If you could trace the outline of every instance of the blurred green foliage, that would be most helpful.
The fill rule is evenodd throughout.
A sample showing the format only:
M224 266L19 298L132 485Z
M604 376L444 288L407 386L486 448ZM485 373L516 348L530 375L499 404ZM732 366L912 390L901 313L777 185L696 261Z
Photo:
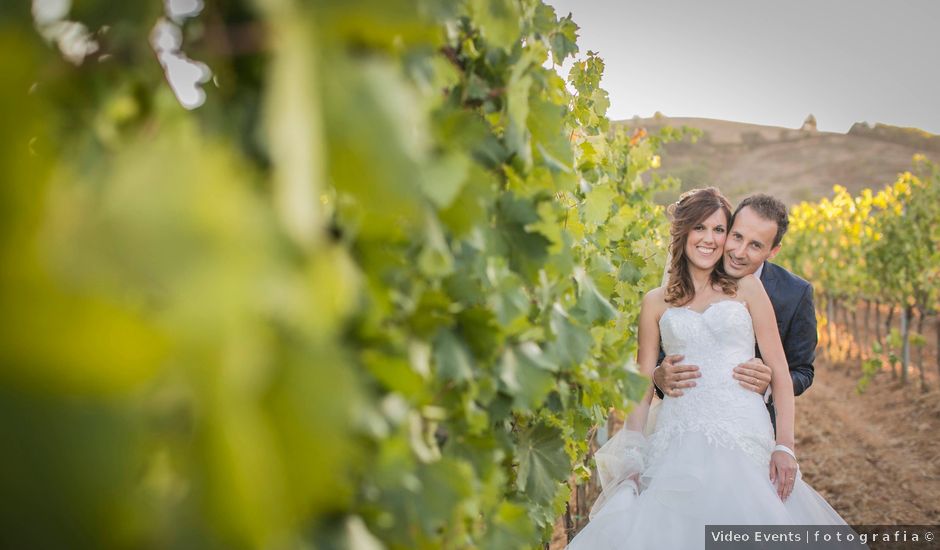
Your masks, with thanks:
M26 1L0 10L0 117L0 226L0 432L7 446L0 460L0 546L23 548L533 548L546 538L568 497L566 481L587 450L587 432L613 408L628 408L646 386L634 367L635 319L643 292L658 284L665 252L662 214L642 176L658 164L658 142L609 128L602 59L589 51L563 80L554 67L577 52L577 25L537 0L295 2L288 0L209 3L200 15L182 24L185 52L214 70L205 106L191 113L178 106L148 43L161 3L77 2L69 17L86 24L102 47L79 66L68 63L34 31Z

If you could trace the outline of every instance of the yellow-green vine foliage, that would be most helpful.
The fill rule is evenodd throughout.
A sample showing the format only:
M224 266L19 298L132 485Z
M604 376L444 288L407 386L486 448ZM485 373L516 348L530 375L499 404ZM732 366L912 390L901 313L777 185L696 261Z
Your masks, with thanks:
M853 197L844 187L835 186L833 198L825 198L816 203L802 202L791 210L791 224L779 261L815 283L817 293L852 301L867 299L900 306L915 306L926 312L936 311L940 294L940 168L919 155L914 160L914 171L899 174L897 181L876 192L866 189Z
M0 14L0 166L4 180L0 192L0 433L6 444L0 460L0 546L26 548L533 548L546 538L568 497L566 481L587 450L586 434L612 407L627 408L646 383L632 368L639 298L659 282L665 251L662 214L643 175L658 164L658 140L610 129L600 56L588 51L563 80L554 69L577 52L577 25L538 0L400 0L208 2L203 13L183 24L184 51L213 68L206 105L191 113L178 106L146 39L163 10L162 2L76 2L69 17L86 25L101 47L76 67L34 30L28 2L6 3Z

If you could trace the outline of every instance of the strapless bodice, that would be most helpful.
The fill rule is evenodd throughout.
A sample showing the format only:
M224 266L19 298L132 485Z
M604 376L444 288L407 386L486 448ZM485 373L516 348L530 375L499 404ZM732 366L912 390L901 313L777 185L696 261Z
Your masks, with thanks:
M734 367L752 358L755 352L755 336L750 315L745 304L736 300L726 299L713 304L700 313L688 308L680 307L669 308L659 320L662 345L666 355L685 355L683 363L698 365L703 378L697 379L697 389L713 385L738 385L731 375Z
M688 308L674 307L666 310L659 321L662 347L667 355L684 355L683 364L698 365L702 377L695 379L696 386L683 389L683 395L675 398L666 396L658 414L655 430L650 439L650 451L655 454L658 449L664 449L668 440L689 431L703 432L710 441L727 446L741 447L757 460L766 461L772 451L774 438L772 426L762 396L741 386L733 377L733 368L752 358L755 352L755 335L752 320L746 304L735 300L727 299L713 304L701 313Z

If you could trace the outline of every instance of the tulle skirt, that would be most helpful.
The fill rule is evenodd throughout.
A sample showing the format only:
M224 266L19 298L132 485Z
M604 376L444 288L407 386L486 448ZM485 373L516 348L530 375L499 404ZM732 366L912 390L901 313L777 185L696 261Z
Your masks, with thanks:
M769 478L769 462L762 464L740 449L709 442L704 433L688 432L673 440L655 464L643 465L636 452L635 445L623 445L625 434L634 441L644 440L640 432L620 433L621 447L606 458L615 457L617 463L612 468L609 461L598 460L599 469L605 465L604 494L593 512L591 521L568 545L569 550L631 549L705 549L706 525L846 525L845 521L822 497L798 476L791 495L782 502ZM617 475L637 468L641 469L629 477Z

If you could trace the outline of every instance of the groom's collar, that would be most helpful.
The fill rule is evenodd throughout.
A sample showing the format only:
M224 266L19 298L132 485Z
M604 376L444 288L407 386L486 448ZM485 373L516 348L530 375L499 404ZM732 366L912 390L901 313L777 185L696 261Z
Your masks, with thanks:
M762 276L766 263L764 261L754 273L754 276L760 280L762 280Z
M770 295L774 295L778 280L775 267L768 262L764 262L761 266L754 274L758 276L762 283L766 292Z

